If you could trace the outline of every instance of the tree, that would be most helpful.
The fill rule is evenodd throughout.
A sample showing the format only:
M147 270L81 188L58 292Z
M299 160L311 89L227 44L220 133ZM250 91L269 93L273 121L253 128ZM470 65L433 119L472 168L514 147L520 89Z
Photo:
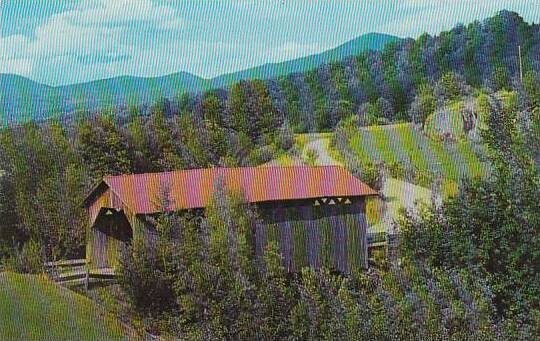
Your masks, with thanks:
M435 111L437 104L436 98L433 93L433 89L427 84L422 84L419 88L418 92L413 101L409 110L409 114L411 117L414 123L423 125L426 121L427 117Z
M456 98L462 95L462 87L459 80L457 75L452 72L448 72L442 76L440 80L436 86L435 95L442 98L451 100Z
M136 113L132 113L126 127L128 144L129 145L130 157L133 161L134 172L141 173L159 171L158 162L155 150L156 150L153 139L150 135L144 118Z
M496 65L494 68L492 79L493 84L495 92L496 91L503 90L503 89L507 90L510 82L509 81L509 77L507 68L503 65Z
M224 126L225 126L223 115L225 110L219 98L214 93L207 93L202 104L203 110L204 124L206 132L208 149L211 155L212 163L214 164L218 164L221 158L226 155L227 147L227 138Z
M205 137L208 141L208 137L204 129L197 125L193 116L191 115L183 115L174 119L173 123L178 136L175 140L174 145L171 141L172 150L175 150L174 154L169 152L169 160L175 160L176 169L183 168L201 168L208 167L212 164L211 159L212 151L205 146Z
M11 199L16 196L14 184L14 180L10 174L5 171L8 169L8 162L3 154L5 143L4 136L5 132L0 132L0 161L0 184L0 215L2 218L2 226L0 229L0 264L6 258L13 255L13 252L16 246L21 244L26 238L25 233L19 229L18 222L18 217L16 213L16 209L15 200Z
M540 80L538 75L531 71L525 73L523 81L523 86L533 107L540 107Z
M497 100L491 98L491 112L487 120L487 130L483 133L485 141L489 147L493 173L488 179L476 180L464 184L458 196L445 201L441 208L431 208L416 216L407 215L401 226L403 244L401 249L413 259L423 259L433 266L441 266L459 269L478 269L487 275L495 295L494 302L502 315L507 316L519 315L539 306L540 287L537 280L540 261L540 237L538 233L540 226L540 205L538 199L540 195L540 178L538 170L526 152L521 135L514 123L515 113L504 110Z
M264 267L257 295L257 301L260 302L261 318L261 328L260 335L262 339L285 339L294 332L291 327L288 319L293 308L293 304L295 297L295 289L293 284L288 280L286 270L282 264L282 257L277 243L269 243L265 249L264 258Z
M76 129L76 143L78 153L88 166L90 172L96 180L108 175L114 175L130 173L133 168L132 162L129 156L129 146L127 140L118 127L112 115L108 114L102 114L90 120L85 119L78 121Z
M184 168L184 160L182 160L179 149L175 143L179 139L177 134L175 134L174 128L175 118L171 119L167 118L164 104L158 102L152 107L150 117L147 128L153 141L151 143L154 149L152 152L152 158L154 161L154 167L161 171L170 171ZM185 115L180 116L184 117Z

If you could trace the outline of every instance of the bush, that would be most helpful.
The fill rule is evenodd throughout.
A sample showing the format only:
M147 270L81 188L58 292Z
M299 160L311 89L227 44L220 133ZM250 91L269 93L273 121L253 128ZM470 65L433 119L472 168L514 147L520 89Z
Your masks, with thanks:
M290 149L293 147L294 143L294 134L290 127L286 122L278 131L276 135L275 142L276 146L280 149L285 151Z
M249 155L249 162L253 165L259 165L270 161L274 159L276 155L276 151L272 145L267 145L252 150Z
M410 106L409 115L414 123L423 125L429 115L435 111L436 107L436 99L433 93L432 87L426 84L422 84L419 89L418 92Z
M31 241L26 242L20 252L16 251L15 256L6 259L5 264L6 268L13 271L21 273L34 273L32 274L43 272L44 268L44 256L43 249L39 243L33 240L29 240Z
M304 158L305 163L309 165L316 165L318 157L318 153L316 150L312 149L308 149L305 153Z
M448 72L442 76L440 80L436 84L434 90L434 94L436 98L442 98L448 100L455 99L463 95L471 94L471 89L464 79L462 75L457 74L453 72Z
M160 315L169 310L176 305L172 281L167 276L163 271L163 265L156 256L156 253L143 240L135 240L133 246L129 248L123 257L119 273L119 280L121 285L127 294L131 302L136 309L145 316L149 317Z

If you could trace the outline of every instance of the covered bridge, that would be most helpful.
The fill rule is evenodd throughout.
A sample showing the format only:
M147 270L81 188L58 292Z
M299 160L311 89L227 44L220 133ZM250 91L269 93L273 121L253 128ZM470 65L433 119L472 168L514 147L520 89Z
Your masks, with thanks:
M262 167L197 169L132 175L108 176L91 192L84 202L89 217L86 256L90 269L111 268L118 266L121 254L135 234L152 239L156 229L147 218L163 211L162 197L166 192L168 205L167 211L203 210L211 200L216 182L220 181L230 191L242 193L247 203L255 205L262 219L254 226L256 255L261 255L267 242L274 240L279 245L284 264L289 271L296 271L305 266L318 267L322 265L347 273L354 267L367 267L367 224L365 216L365 197L378 194L343 168L336 166L295 166L291 167Z

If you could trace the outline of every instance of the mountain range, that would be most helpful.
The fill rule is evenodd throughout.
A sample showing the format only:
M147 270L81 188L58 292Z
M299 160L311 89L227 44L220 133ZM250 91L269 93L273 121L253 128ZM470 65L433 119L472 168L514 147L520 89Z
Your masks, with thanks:
M370 33L358 37L339 46L321 53L283 62L267 64L207 79L185 72L180 72L164 76L150 77L123 76L76 84L60 86L49 86L18 75L10 74L0 74L0 119L2 125L19 123L31 120L43 120L55 115L72 113L79 109L95 111L108 106L122 107L128 104L149 104L161 97L170 98L182 92L198 92L215 88L223 88L244 79L270 79L294 73L303 72L316 68L323 64L339 61L349 56L357 55L366 50L382 50L387 43L396 41L401 38L389 35L377 33Z

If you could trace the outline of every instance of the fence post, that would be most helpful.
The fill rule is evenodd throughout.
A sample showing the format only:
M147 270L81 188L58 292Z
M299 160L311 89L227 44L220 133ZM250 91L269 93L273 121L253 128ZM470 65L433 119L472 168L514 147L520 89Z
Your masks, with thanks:
M85 270L86 268L85 275L85 290L86 294L88 292L89 282L89 262L85 262Z

